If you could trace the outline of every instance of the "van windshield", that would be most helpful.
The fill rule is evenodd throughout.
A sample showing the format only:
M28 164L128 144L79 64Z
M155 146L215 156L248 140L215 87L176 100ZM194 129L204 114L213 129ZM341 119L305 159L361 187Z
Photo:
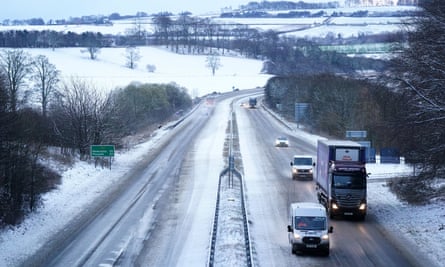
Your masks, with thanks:
M326 219L325 217L307 216L295 216L295 229L300 230L325 230L326 228Z
M294 158L294 163L292 164L297 165L312 165L312 159L310 158Z

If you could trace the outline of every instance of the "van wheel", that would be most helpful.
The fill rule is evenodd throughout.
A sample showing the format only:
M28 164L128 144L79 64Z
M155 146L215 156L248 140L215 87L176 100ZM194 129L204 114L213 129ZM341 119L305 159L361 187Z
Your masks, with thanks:
M297 254L297 251L296 246L292 245L291 248L291 253L293 254Z

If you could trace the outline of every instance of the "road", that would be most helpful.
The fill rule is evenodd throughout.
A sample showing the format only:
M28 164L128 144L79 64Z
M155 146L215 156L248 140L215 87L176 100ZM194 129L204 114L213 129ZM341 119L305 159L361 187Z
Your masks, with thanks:
M364 222L337 220L330 221L334 228L330 257L292 255L286 232L288 205L296 201L316 201L313 181L292 181L290 174L290 161L294 153L315 154L315 147L298 138L298 134L284 127L274 119L262 108L250 109L239 105L249 97L233 94L218 98L214 105L203 104L180 124L171 130L171 134L163 145L123 179L123 183L111 191L108 199L101 201L100 207L89 212L91 216L87 219L76 222L44 251L37 266L204 266L207 261L219 173L228 163L223 151L230 110L230 103L235 100L234 105L236 113L242 163L241 169L244 174L255 266L416 266L415 261L406 250L376 224L371 213ZM284 134L290 138L291 148L275 148L273 144L276 137Z
M101 201L103 206L89 212L90 219L74 222L69 235L62 233L63 241L55 242L51 250L44 252L49 255L43 260L41 266L92 266L111 265L134 266L144 248L146 241L150 239L169 207L167 205L174 196L171 192L175 192L186 155L197 134L211 116L212 108L202 104L193 114L171 130L171 135L166 137L167 141L152 154L151 154L132 171L122 178L124 182L116 189L111 190L108 199Z
M315 185L313 181L296 181L291 179L291 173L290 162L294 154L303 154L316 155L316 148L298 138L298 133L286 128L275 120L262 108L254 109L246 109L240 108L237 113L239 120L239 132L241 143L241 152L245 166L244 173L248 196L248 207L251 213L250 217L252 221L251 232L255 249L257 266L416 266L416 260L412 258L411 253L405 250L402 244L395 243L391 237L377 225L371 213L364 222L345 220L331 220L331 224L334 228L334 232L331 237L331 255L327 258L315 256L299 256L291 255L291 249L287 239L288 209L290 203L298 201L312 201L317 202L315 191ZM290 140L290 148L273 148L275 138L283 135L288 136Z

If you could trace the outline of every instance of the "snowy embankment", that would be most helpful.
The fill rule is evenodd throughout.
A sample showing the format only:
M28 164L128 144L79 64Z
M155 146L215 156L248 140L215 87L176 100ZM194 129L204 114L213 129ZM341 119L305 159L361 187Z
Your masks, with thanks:
M117 151L116 155L112 164L111 169L97 167L87 162L79 161L62 173L62 181L58 188L46 194L43 198L43 206L33 213L28 215L24 222L17 226L7 228L0 232L0 266L19 266L25 259L38 251L55 234L61 231L82 212L88 209L91 204L99 197L115 184L138 162L161 141L168 133L167 127L157 130L149 141L138 145L127 151ZM54 164L52 161L47 164Z

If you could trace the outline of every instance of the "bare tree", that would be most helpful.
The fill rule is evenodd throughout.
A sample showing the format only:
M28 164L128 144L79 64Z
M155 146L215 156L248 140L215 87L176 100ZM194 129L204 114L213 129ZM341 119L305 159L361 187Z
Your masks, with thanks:
M47 117L47 110L48 104L52 96L57 89L57 85L59 81L59 72L54 65L50 63L47 57L42 55L38 55L32 63L33 74L32 78L36 83L36 91L39 92L39 99L42 109L42 113L43 117Z
M219 67L223 66L222 65L220 61L220 59L217 53L212 53L208 55L206 59L206 67L210 68L212 71L212 75L215 75L216 70L220 68Z
M82 34L86 40L86 49L82 49L81 52L84 53L88 53L91 60L95 60L100 52L100 49L102 45L101 42L101 35L100 33L96 34L89 32L87 32Z
M445 69L445 37L445 2L440 0L421 1L420 6L424 12L414 20L414 26L409 24L411 30L407 32L409 45L405 48L403 53L393 61L393 67L392 72L393 76L392 83L395 93L403 96L405 100L399 121L399 131L398 140L405 140L400 143L406 155L410 155L410 160L419 163L423 163L426 168L431 171L431 177L435 177L435 172L445 167L445 130L445 97L444 93Z
M62 88L60 98L55 109L56 133L64 145L78 150L81 159L86 159L89 154L89 147L93 144L100 144L106 139L107 123L110 119L114 106L111 102L112 100L111 94L104 96L96 88L84 81L79 79L73 78L69 84L65 84Z
M126 48L125 59L126 57L126 66L131 69L133 69L137 67L137 63L141 58L140 52L138 48L136 47L131 46Z
M22 50L16 49L18 50L12 49L14 50L5 50L0 53L0 67L5 74L7 79L8 106L10 111L14 112L17 110L17 106L19 94L19 90L25 81L26 76L28 75L29 65L29 55Z
M100 48L96 46L92 45L90 46L85 49L81 50L82 53L88 53L91 60L93 60L97 59L97 57L100 52Z
M153 17L153 21L155 28L155 36L157 37L160 44L164 43L168 47L169 43L170 33L172 26L173 22L169 14L167 13L162 13L158 14Z
M145 39L147 32L145 28L143 19L142 18L142 14L138 14L135 18L133 23L133 27L129 29L126 30L128 36L132 38L133 38L132 44L136 44L143 45L145 44Z
M190 13L186 12L182 12L179 16L176 22L178 27L177 26L178 34L178 41L183 44L184 47L187 47L187 53L191 53L191 44L190 40L191 34L191 26L193 23L193 18L190 17Z

